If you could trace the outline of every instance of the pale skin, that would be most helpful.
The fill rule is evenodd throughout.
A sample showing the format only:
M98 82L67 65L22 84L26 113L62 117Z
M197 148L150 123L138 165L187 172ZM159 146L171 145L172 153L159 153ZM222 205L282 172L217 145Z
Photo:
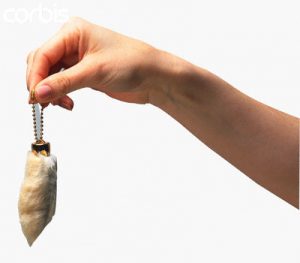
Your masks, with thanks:
M299 118L290 115L270 107L251 98L234 88L226 82L210 72L173 55L155 48L143 42L125 36L78 18L72 18L61 28L57 34L35 51L30 53L27 60L27 85L29 90L35 90L35 99L29 99L29 103L41 103L44 107L51 103L72 111L74 104L68 94L78 89L88 87L104 93L113 98L126 102L144 104L149 103L163 110L179 122L210 148L221 156L257 183L295 207L299 209Z

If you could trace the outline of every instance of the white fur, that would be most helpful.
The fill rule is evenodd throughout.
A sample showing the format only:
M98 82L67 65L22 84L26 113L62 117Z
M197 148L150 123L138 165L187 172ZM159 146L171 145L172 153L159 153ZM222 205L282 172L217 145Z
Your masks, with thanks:
M21 188L18 205L20 221L22 228L22 230L30 246L36 239L51 220L55 213L56 199L57 164L56 157L52 155L48 157L40 154L36 154L29 152L27 156L26 170L24 180Z

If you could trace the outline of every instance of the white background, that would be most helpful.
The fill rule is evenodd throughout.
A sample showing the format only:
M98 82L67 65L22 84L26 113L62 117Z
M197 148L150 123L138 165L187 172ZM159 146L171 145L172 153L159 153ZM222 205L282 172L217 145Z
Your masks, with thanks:
M1 83L0 124L1 169L0 178L0 262L44 263L49 262L278 262L299 262L300 236L300 218L297 210L253 182L209 149L166 114L151 106L132 105L115 101L102 94L86 89L71 94L76 104L72 114L57 107L49 107L45 113L46 131L45 136L52 144L53 153L59 158L57 215L30 249L23 235L18 220L17 205L19 190L23 177L26 154L33 139L31 110L27 103L25 76L27 53L44 42L58 30L60 23L54 20L46 23L37 16L32 17L32 21L8 23L4 18L5 10L23 8L29 12L41 5L53 11L66 9L70 16L76 15L130 36L141 39L155 46L178 55L217 74L245 93L269 105L294 115L300 116L299 98L300 34L299 1L238 1L194 0L177 1L105 0L64 1L50 2L13 0L0 3L1 19L1 52L0 69Z

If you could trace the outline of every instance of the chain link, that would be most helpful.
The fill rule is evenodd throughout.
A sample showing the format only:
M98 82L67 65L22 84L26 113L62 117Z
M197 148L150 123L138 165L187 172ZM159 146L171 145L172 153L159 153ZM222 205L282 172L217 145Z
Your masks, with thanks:
M43 136L44 116L44 111L43 107L41 108L40 119L40 138L38 138L37 125L37 120L35 108L35 104L32 104L32 111L33 121L34 135L35 141L38 142L39 140L43 141Z

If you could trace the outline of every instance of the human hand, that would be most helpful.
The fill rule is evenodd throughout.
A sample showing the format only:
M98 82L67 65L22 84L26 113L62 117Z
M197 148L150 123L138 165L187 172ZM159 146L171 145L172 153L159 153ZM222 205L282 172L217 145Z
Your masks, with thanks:
M73 106L73 100L66 94L81 88L88 87L101 91L114 98L122 101L136 103L149 103L151 92L159 86L162 72L159 68L162 52L142 42L122 35L79 18L72 18L62 27L56 35L35 51L29 54L27 60L27 85L29 90L35 89L35 99L30 98L28 103L40 103L44 105L51 103L67 109L72 110Z

